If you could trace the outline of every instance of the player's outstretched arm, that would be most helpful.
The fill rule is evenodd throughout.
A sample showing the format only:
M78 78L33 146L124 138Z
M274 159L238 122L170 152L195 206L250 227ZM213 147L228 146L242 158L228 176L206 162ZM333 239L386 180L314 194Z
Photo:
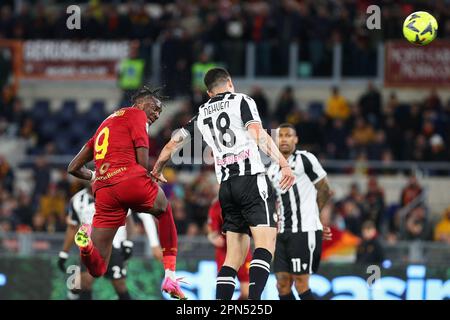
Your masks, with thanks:
M151 170L151 175L156 179L163 182L167 182L167 181L162 174L162 172L165 166L170 159L173 154L186 142L190 139L189 136L186 136L181 133L181 129L175 134L173 135L171 139L164 147L159 155L157 160L152 171Z
M280 187L284 190L289 189L293 184L295 180L295 177L287 161L281 153L273 140L259 122L251 122L247 128L251 136L256 142L259 148L271 158L274 162L279 164L282 172L282 178L280 182Z
M80 179L92 181L95 177L95 172L90 170L85 167L86 164L93 160L93 150L90 146L85 145L70 163L67 169L68 173Z

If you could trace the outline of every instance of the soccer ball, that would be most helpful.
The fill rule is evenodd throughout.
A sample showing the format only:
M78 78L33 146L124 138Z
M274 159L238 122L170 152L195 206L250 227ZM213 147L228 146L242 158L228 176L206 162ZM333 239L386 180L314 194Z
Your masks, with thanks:
M438 26L436 19L432 15L427 12L422 11L418 11L409 15L405 20L403 26L403 33L405 38L410 42L417 45L426 45L433 41L436 38Z

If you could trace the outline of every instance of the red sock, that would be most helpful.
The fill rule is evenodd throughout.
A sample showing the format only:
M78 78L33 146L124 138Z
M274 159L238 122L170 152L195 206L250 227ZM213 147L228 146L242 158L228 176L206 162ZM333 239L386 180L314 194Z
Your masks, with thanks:
M94 277L99 277L103 276L106 272L107 271L107 267L104 260L100 254L99 253L96 247L92 245L88 252L84 251L86 250L80 251L80 256L82 261L88 270L90 274Z
M164 268L174 271L175 269L177 250L177 232L172 213L172 209L170 203L169 203L166 210L162 215L158 216L159 226L159 236L161 245L163 252L163 260Z

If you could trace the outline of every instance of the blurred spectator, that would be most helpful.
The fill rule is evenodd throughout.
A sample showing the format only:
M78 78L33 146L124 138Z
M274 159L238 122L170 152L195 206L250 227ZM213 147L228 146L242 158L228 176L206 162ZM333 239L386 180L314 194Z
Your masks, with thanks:
M287 120L288 115L294 111L296 107L296 103L292 87L289 86L284 88L276 104L276 108L274 114L278 122L281 123L286 122Z
M362 117L360 117L356 119L356 123L351 135L352 143L357 149L366 147L370 144L375 141L375 132L372 126L365 121Z
M418 181L416 177L417 176L411 176L407 184L403 189L401 194L401 198L400 202L402 207L404 207L410 203L414 200L420 195L421 195L423 190Z
M443 214L441 219L440 220L436 225L434 229L434 240L450 244L450 206L448 207L447 207Z
M429 152L426 153L425 158L425 159L429 161L440 162L445 162L448 158L445 143L443 139L440 135L436 134L434 134L430 139L430 148Z
M367 192L365 196L365 203L364 201L365 213L364 220L369 220L375 223L375 227L379 230L381 229L381 224L384 213L385 206L384 193L383 189L379 186L377 178L375 176L371 176L368 181Z
M16 208L15 209L15 215L17 219L18 228L22 225L31 227L33 224L33 217L34 211L31 202L31 198L26 192L20 191L22 192L19 192L18 200L18 204Z
M12 169L4 156L0 155L0 186L1 186L5 189L11 193L13 192L14 184L14 174L13 169Z
M118 81L119 87L123 92L121 105L126 106L131 105L131 97L134 92L142 86L144 78L145 61L137 56L137 52L132 52L130 57L122 60L119 66Z
M362 235L363 241L358 245L357 250L356 263L369 265L370 264L381 264L384 260L385 253L383 248L379 241L376 227L373 221L366 221L362 227Z
M215 192L215 183L212 178L211 172L206 170L202 170L192 183L186 188L186 208L189 217L192 221L196 223L199 229L203 232L206 227L209 205L216 196L218 192Z
M33 194L33 202L36 202L40 196L47 192L50 182L50 168L47 161L45 157L38 157L35 162L35 165L33 169L34 173L34 178L35 184Z
M328 117L332 119L340 119L345 120L349 118L350 114L350 108L346 100L339 92L339 88L333 86L332 93L328 100L327 100L325 112Z
M261 87L257 86L254 86L250 95L254 100L258 109L259 114L265 128L266 126L267 128L269 117L269 106L267 98Z
M345 225L345 229L358 236L361 234L361 227L363 220L363 210L354 202L349 200L345 200L341 205L341 209L342 215L344 219Z
M432 240L432 232L429 221L426 216L426 209L422 206L418 206L411 211L406 215L405 220L400 232L400 240L418 240L427 241Z
M203 51L199 56L199 57L198 61L193 64L192 67L191 74L192 72L192 88L194 89L198 89L202 91L206 91L206 87L204 83L204 77L208 70L213 69L211 68L218 67L216 63L210 61L210 57L206 51Z
M372 82L368 83L367 91L360 97L358 105L360 109L360 113L365 119L367 121L376 127L379 125L382 114L382 107L381 102L382 104L381 96L380 92L377 90Z
M64 197L63 192L60 191L55 184L50 184L47 193L43 195L40 199L39 208L39 214L44 218L45 218L49 228L57 229L57 231L61 231L65 230L63 226L65 222L65 211L66 203L67 199Z

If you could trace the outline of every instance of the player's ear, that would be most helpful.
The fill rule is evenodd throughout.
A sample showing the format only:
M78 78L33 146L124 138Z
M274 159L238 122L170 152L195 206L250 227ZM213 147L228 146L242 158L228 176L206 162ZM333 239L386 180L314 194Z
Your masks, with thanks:
M294 141L296 145L297 145L299 141L298 136L295 136Z
M211 91L207 90L207 93L209 97L212 97L213 95Z
M231 79L232 78L228 78L227 83L228 88L230 92L234 92L234 85Z

